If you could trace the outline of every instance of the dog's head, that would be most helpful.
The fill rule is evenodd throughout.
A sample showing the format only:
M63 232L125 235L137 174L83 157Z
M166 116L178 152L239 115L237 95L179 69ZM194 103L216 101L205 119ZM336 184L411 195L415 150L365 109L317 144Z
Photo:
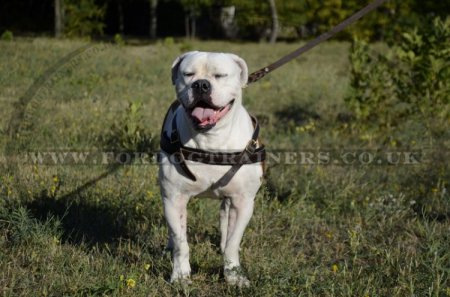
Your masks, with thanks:
M241 104L241 89L246 85L248 77L248 69L245 61L241 58L233 54L201 52L195 51L186 53L178 57L174 62L172 66L172 81L176 88L177 98L181 102L195 129L199 131L205 131L215 126L217 122L226 117L233 109L236 105Z

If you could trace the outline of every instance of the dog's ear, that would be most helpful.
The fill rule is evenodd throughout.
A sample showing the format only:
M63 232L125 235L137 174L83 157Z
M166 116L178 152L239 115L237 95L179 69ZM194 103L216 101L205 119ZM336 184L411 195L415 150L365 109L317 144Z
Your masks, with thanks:
M171 73L172 79L172 84L175 85L177 78L179 67L182 61L185 57L189 55L198 52L196 51L189 51L191 52L187 52L181 55L175 59L172 65Z
M248 68L246 63L243 59L238 56L234 54L230 54L234 61L237 63L241 70L240 77L241 86L244 87L246 86L248 79Z

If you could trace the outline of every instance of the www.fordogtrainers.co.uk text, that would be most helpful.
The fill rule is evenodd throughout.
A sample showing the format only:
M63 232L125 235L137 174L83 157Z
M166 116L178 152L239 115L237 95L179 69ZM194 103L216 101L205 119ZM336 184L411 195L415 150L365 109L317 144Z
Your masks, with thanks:
M267 151L265 160L266 164L297 165L301 166L314 165L360 166L369 165L417 165L425 162L425 155L423 151L417 150L413 151L353 150L300 150L296 151ZM55 150L53 151L35 151L25 152L12 156L4 156L0 157L0 163L12 162L24 165L41 165L52 166L77 165L157 165L159 160L158 156L159 152L125 152L103 151L67 151ZM173 155L171 161L176 163L180 160L179 156ZM229 161L224 155L223 164L229 164ZM214 156L217 165L217 156ZM195 165L194 161L191 165Z

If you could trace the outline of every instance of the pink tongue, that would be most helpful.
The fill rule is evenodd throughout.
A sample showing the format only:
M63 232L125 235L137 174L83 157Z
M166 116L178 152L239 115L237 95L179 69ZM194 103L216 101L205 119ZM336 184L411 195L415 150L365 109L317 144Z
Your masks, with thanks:
M213 120L215 113L216 112L212 109L211 108L195 107L191 114L194 118L198 120L198 122L202 124L206 124L209 121Z

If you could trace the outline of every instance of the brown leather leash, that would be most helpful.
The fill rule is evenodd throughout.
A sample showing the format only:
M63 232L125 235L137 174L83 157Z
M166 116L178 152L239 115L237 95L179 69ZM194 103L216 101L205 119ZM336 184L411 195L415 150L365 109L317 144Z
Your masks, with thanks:
M289 62L297 57L313 48L319 44L329 39L333 36L340 32L350 25L378 7L388 0L376 0L371 3L328 31L328 32L322 34L316 38L310 41L303 46L285 56L273 63L256 71L249 75L247 84L251 84L259 80L269 73Z

